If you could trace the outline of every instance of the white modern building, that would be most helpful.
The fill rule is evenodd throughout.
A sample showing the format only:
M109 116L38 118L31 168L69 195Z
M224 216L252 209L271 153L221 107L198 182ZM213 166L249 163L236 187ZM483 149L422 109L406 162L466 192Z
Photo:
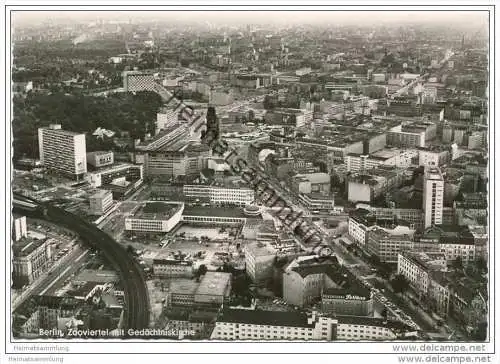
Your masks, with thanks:
M148 203L138 206L137 210L132 213L132 216L125 219L125 230L130 231L144 232L161 233L170 231L181 221L184 208L184 204L172 204L160 202L154 202L152 203Z
M412 329L400 322L389 321L379 318L348 316L338 316L334 318L327 315L320 314L316 312L308 313L301 311L293 311L289 312L248 309L224 308L218 318L210 339L217 340L298 340L307 341L311 340L318 341L351 341L368 340L372 341L389 340L395 340L412 333Z
M102 215L106 213L113 205L113 196L111 191L104 190L100 190L89 197L90 213L94 215Z
M426 167L424 175L423 202L424 220L424 226L429 227L435 225L441 225L443 222L443 210L444 188L444 180L440 170L438 167Z
M49 127L39 128L38 133L39 148L40 160L43 166L48 170L56 171L69 176L76 178L83 176L87 171L86 145L85 134L62 130L60 124L51 124Z
M205 198L209 197L211 203L218 204L228 204L242 206L250 205L255 199L255 193L253 189L242 187L230 187L210 185L203 185L183 185L183 192L186 197L197 198Z

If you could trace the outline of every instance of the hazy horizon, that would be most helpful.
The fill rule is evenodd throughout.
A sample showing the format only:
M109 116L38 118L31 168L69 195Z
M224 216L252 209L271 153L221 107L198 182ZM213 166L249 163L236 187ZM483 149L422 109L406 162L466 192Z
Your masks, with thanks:
M300 10L296 11L284 10L226 11L219 9L204 11L197 10L191 11L161 10L115 11L117 10L101 11L88 10L80 11L12 11L12 23L16 26L38 25L48 21L56 23L77 22L90 22L100 20L126 21L130 19L137 21L171 20L176 23L203 21L222 25L249 24L276 24L280 25L307 24L369 25L428 24L450 25L474 28L488 26L488 11L411 11L393 10L383 11L379 10L347 11L328 10L318 11Z

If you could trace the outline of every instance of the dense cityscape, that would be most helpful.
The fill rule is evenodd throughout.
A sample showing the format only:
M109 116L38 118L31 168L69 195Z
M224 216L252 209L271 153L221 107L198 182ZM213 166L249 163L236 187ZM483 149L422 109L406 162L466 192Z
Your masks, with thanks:
M11 75L12 79L13 205L11 266L12 337L17 338L150 338L180 340L443 341L485 341L488 337L489 298L488 181L488 24L464 25L442 21L344 25L340 22L294 25L268 24L250 15L237 21L189 20L185 14L173 20L130 13L117 17L94 16L66 21L14 22Z

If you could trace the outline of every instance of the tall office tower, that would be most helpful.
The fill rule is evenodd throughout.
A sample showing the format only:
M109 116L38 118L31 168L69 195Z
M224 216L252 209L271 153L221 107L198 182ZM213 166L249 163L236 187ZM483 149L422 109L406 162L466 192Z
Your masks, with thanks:
M43 166L48 170L56 171L74 178L78 178L87 172L86 145L85 134L66 131L61 129L61 125L57 124L52 124L47 128L38 128L38 135L40 160Z
M444 180L439 168L435 167L426 167L424 176L423 199L424 223L425 228L436 225L441 225L443 220L443 209L444 187Z
M209 142L218 139L220 134L220 130L219 121L216 115L216 112L214 107L213 106L209 106L207 110L206 120L206 124L207 130L205 134L205 140ZM210 138L210 140L207 139Z

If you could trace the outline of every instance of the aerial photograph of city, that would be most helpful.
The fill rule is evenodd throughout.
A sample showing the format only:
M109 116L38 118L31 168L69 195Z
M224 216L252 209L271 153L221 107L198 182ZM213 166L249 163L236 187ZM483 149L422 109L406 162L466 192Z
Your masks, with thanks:
M489 94L490 29L488 12L348 11L85 11L14 11L11 15L10 95L11 99L11 250L6 252L11 269L7 306L12 340L72 340L269 341L387 342L406 341L474 342L478 346L490 339L489 172Z

